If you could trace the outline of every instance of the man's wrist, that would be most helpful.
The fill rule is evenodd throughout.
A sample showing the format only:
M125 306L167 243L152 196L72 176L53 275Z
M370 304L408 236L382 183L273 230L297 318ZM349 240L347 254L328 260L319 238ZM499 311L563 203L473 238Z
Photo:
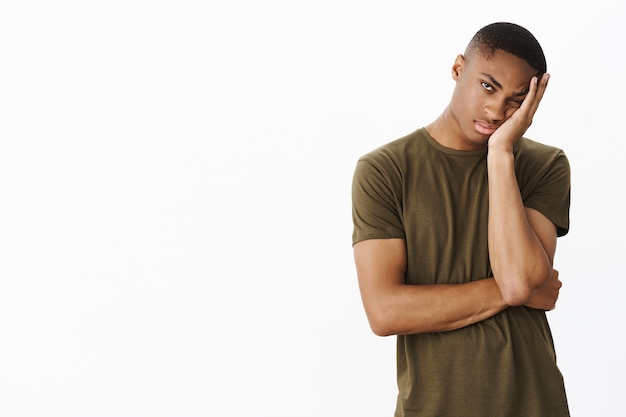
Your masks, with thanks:
M495 145L488 144L488 154L497 154L502 153L509 154L513 155L513 146L511 145L499 144L493 144Z
M495 163L499 166L502 164L509 165L514 162L514 157L513 150L505 147L495 146L497 147L488 147L487 160L488 164L491 165Z

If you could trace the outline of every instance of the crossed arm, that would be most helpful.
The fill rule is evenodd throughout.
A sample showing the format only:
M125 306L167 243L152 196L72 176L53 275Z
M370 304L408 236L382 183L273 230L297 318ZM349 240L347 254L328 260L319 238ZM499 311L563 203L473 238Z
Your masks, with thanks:
M561 284L556 270L552 270L551 263L547 262L550 273L549 277L528 275L519 272L519 267L511 268L521 276L512 275L505 263L499 278L489 278L462 284L405 285L406 257L405 241L401 239L373 239L359 242L353 246L360 290L368 320L374 333L381 336L396 334L411 334L454 330L481 321L498 313L511 305L524 305L537 309L550 310L554 308ZM540 213L531 209L524 209L529 235L540 235L530 247L529 253L544 251L540 257L545 260L552 259L556 245L556 231L554 225ZM516 298L514 304L504 294L503 287L524 288L518 294L526 294L526 298ZM542 246L542 241L546 241L549 253L537 246ZM504 234L513 234L512 229L506 228ZM518 240L520 246L524 241Z
M374 333L380 336L448 331L463 327L485 319L503 310L506 306L494 279L486 279L464 284L405 285L406 256L405 241L401 239L375 239L358 242L354 246L354 254L362 300L371 327Z

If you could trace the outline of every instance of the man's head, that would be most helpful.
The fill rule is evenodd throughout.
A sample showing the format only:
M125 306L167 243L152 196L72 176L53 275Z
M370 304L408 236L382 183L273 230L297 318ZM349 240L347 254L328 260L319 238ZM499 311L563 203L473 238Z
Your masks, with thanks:
M436 123L431 127L432 133L450 140L444 145L458 149L476 149L485 147L491 134L519 109L529 90L531 79L536 76L540 77L546 70L545 58L542 49L533 35L525 29L517 25L509 23L494 23L481 28L472 39L463 55L458 55L452 67L452 76L456 83L451 101L443 116L444 123Z
M480 54L486 58L490 58L499 50L509 53L525 61L536 70L539 76L547 72L547 66L545 56L539 43L531 32L517 24L504 22L500 22L487 25L482 28L476 33L467 46L465 53L466 59L476 53Z

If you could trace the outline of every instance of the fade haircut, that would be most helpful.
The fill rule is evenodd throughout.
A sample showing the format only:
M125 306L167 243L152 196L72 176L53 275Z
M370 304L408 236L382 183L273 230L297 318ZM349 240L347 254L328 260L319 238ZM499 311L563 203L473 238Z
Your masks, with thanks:
M465 55L468 56L472 53L478 53L488 59L490 59L498 49L511 54L525 61L533 68L538 71L539 75L546 73L547 67L545 56L539 43L532 33L523 27L516 24L505 22L497 22L485 26L478 31L471 40L466 48Z

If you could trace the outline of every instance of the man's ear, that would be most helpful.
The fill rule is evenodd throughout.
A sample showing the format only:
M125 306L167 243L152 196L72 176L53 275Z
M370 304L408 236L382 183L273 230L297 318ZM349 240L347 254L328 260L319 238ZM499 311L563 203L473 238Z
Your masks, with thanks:
M465 59L463 55L459 54L456 58L452 67L452 77L454 81L457 81L462 72L463 72L465 64Z

